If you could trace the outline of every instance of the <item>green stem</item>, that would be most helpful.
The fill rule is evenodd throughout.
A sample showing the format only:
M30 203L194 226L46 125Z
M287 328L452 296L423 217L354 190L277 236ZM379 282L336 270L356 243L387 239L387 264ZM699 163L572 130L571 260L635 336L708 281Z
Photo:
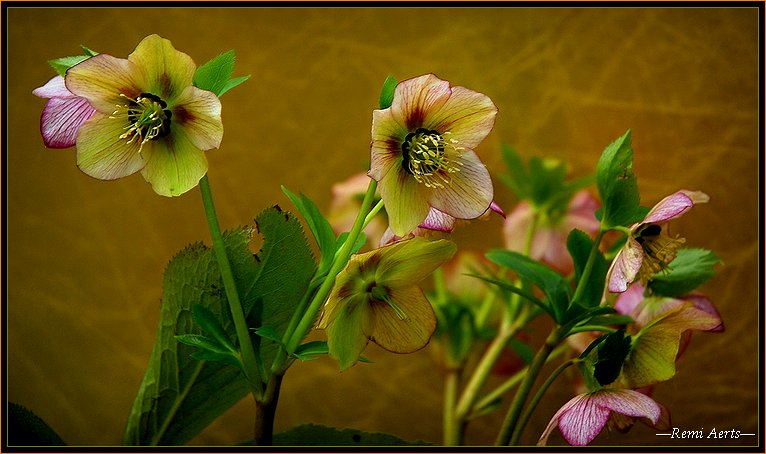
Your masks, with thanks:
M577 302L585 289L585 284L589 279L592 272L595 261L595 258L599 250L599 247L605 231L600 231L595 238L584 269L579 281L574 295L572 298L572 303Z
M363 223L362 230L364 230L368 225L381 209L383 207L384 203L382 199L378 201L378 202L370 211L365 218Z
M579 361L579 358L573 358L561 364L548 378L541 386L524 412L517 427L512 436L511 441L511 445L517 445L520 437L523 432L525 427L543 396L556 379L565 369Z
M560 328L556 327L547 338L545 342L536 355L529 367L529 370L521 384L519 389L515 395L502 426L501 430L496 441L496 445L500 446L504 446L508 445L515 430L523 407L525 403L533 385L543 366L547 361L548 357L560 341L561 334Z
M256 402L256 415L254 429L254 445L259 446L268 446L272 445L273 439L273 429L277 404L283 376L281 375L271 375L262 399Z
M443 435L443 442L445 446L459 446L462 442L462 420L456 416L455 407L459 385L460 368L448 366L444 381Z
M241 303L238 294L235 282L226 251L216 213L208 177L204 175L200 181L199 185L208 225L211 235L213 248L218 264L234 324L242 356L243 370L256 400L263 395L263 386L257 368L257 363Z
M302 340L311 328L321 308L334 285L337 274L345 267L351 254L352 249L362 229L366 216L369 212L377 185L375 180L371 179L358 215L348 236L336 255L330 270L309 304L296 329L292 332L286 345L287 354L293 353ZM280 368L275 372L281 372Z

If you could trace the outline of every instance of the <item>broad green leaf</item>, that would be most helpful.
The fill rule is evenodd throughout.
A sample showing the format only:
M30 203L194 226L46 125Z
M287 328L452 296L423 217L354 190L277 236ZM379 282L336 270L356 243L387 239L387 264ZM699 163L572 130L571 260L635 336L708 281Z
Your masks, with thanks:
M429 444L422 441L405 441L393 435L382 433L373 433L352 429L341 429L313 424L304 424L274 435L273 440L273 446L424 446Z
M392 105L394 94L395 88L397 84L396 79L392 75L388 75L383 84L379 98L379 109L383 110L388 108Z
M715 266L722 262L713 252L704 249L688 248L679 250L676 257L663 272L656 274L648 285L654 294L673 297L681 296L689 293L712 278L715 274Z
M542 290L548 299L552 310L554 319L561 324L563 320L564 313L569 304L567 289L567 285L563 277L545 265L519 253L509 250L497 249L488 252L486 256L489 260L498 265L514 270L520 277L527 279Z
M79 56L64 57L51 60L48 61L49 65L61 76L64 77L68 69L91 57L87 55L81 55Z
M297 195L288 190L285 186L282 186L282 191L291 201L302 215L314 237L320 252L319 274L321 275L329 270L333 260L336 250L336 237L331 225L312 201L303 194Z
M193 82L196 87L213 92L219 97L229 90L245 81L250 76L245 76L231 79L234 68L236 58L234 50L230 50L221 54L202 65L198 67L194 75Z
M165 270L162 303L158 332L145 374L131 410L123 439L125 445L180 445L189 440L218 416L248 393L250 387L237 367L221 362L199 361L193 358L196 348L177 342L176 335L202 335L203 331L193 319L192 306L198 304L221 316L224 330L233 331L231 320L217 262L212 250L200 243L195 243L182 250L170 262ZM235 277L239 282L255 264L248 246L251 236L251 230L238 229L223 236Z
M608 263L601 252L597 250L595 252L590 276L586 282L580 283L580 279L585 269L594 245L590 237L585 232L575 229L569 233L567 240L567 247L570 254L573 259L575 270L575 282L585 286L578 301L573 301L573 303L582 305L584 307L594 307L600 304L604 288L605 281L608 268Z
M602 205L602 212L601 225L605 228L628 225L641 219L639 212L639 195L636 178L633 172L633 151L631 145L631 133L629 129L624 135L608 146L603 152L597 164L596 179L597 186Z
M47 423L34 413L28 409L18 404L12 402L8 402L6 417L7 438L4 442L9 448L16 447L44 446L65 446L66 444L61 438Z

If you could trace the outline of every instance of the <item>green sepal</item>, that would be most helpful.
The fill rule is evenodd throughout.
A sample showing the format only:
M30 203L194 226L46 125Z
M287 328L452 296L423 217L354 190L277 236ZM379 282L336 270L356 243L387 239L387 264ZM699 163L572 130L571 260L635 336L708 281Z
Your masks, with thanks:
M395 88L397 84L396 79L392 75L388 75L383 84L379 98L379 109L383 110L389 108L392 104L394 96Z
M320 355L325 355L329 353L329 349L326 341L312 341L301 345L293 352L293 356L303 361L307 361L315 359Z
M192 313L195 321L204 331L210 335L222 346L227 350L232 352L237 351L230 338L223 327L221 323L214 313L208 308L200 304L194 304L192 307Z
M248 80L250 76L241 76L233 79L231 78L234 68L236 57L234 50L230 50L220 54L206 63L198 67L194 75L193 80L194 85L198 88L210 91L220 97L229 90Z
M320 251L320 259L318 275L323 276L329 269L332 264L336 250L336 239L335 234L329 222L321 213L317 206L306 196L303 194L296 195L284 186L281 186L282 191L295 206L301 214L306 222L313 236Z
M696 248L685 248L677 251L677 255L664 271L656 274L647 285L653 294L674 297L686 295L706 282L715 275L715 266L723 262L712 251Z
M585 286L578 301L573 301L573 303L582 305L584 307L594 307L599 305L601 301L608 268L608 263L601 252L596 250L590 276L588 280L580 285ZM574 228L569 234L567 238L567 248L574 262L575 274L575 282L580 283L580 279L587 263L594 245L590 237L584 232Z
M601 225L603 230L619 226L626 226L642 219L639 207L639 195L636 177L633 172L633 150L631 146L631 133L629 129L625 134L606 147L597 163L596 178L596 183L602 204Z

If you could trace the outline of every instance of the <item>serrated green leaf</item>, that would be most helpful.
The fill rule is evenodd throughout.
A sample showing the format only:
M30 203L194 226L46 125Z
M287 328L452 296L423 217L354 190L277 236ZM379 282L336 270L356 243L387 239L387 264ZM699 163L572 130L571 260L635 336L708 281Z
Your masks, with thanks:
M396 79L392 75L388 75L383 84L379 98L379 109L383 110L388 108L392 105L394 94L395 88L397 84Z
M601 252L597 250L594 257L590 277L586 282L579 284L585 286L578 301L573 301L573 303L582 305L584 307L594 307L600 304L602 297L606 276L608 269L608 263ZM573 260L575 269L575 282L579 283L583 272L589 259L593 246L593 242L587 234L577 229L573 229L569 234L567 240L567 248Z
M654 294L672 297L682 296L689 293L712 278L715 274L715 268L722 260L709 250L694 248L687 248L678 250L676 258L669 265L665 271L654 276L648 285Z
M28 409L18 404L12 402L8 402L7 413L7 439L3 441L9 448L16 447L45 446L65 446L66 444L61 438L47 423L34 413Z
M234 68L236 57L234 50L230 50L220 54L206 63L198 67L194 75L193 81L196 87L213 92L219 97L232 88L246 81L251 76L244 76L233 79L231 78Z
M91 57L98 55L98 52L94 51L87 47L83 45L80 45L81 50L82 49L86 56Z
M354 429L342 429L312 424L308 424L295 427L287 431L275 434L273 440L273 446L423 446L428 444L422 441L406 441L390 434L366 432Z
M291 201L296 207L303 217L310 229L320 251L319 275L321 275L327 272L332 264L336 250L336 239L335 234L329 222L321 213L317 206L309 198L302 194L297 195L288 190L285 186L282 186L282 191Z
M639 206L639 195L636 177L633 172L633 150L631 146L631 133L629 129L624 135L605 148L597 164L596 179L597 186L602 205L601 225L605 228L628 225L641 219L638 212Z
M233 78L226 82L224 86L218 94L219 98L221 96L230 90L240 85L250 79L251 75L247 75L245 76L241 76Z
M236 350L229 336L224 329L220 321L207 307L199 304L192 305L192 313L195 321L202 329L204 331L213 337L219 345L223 347L228 351L236 351Z
M61 76L64 77L68 69L91 57L87 55L82 55L80 56L76 56L64 57L51 60L48 61L49 65Z

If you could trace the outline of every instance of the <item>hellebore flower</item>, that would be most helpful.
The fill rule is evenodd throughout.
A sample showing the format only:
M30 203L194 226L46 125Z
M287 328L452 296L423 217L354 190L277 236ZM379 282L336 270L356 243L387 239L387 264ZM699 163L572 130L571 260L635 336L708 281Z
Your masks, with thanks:
M624 246L618 253L609 269L607 277L609 291L619 293L626 291L630 283L634 281L637 275L643 284L647 283L653 275L665 269L670 262L675 258L676 252L686 240L677 236L672 238L668 233L668 222L682 215L696 204L708 202L709 198L706 194L700 191L681 190L671 195L666 197L653 207L642 221L633 225Z
M380 183L380 195L384 200L391 228L396 236L402 237L409 233L425 220L431 207L457 219L473 219L482 215L490 206L493 196L493 187L488 171L473 150L489 133L493 127L497 109L488 96L460 87L451 87L448 82L429 74L400 82L396 87L392 104L389 108L373 112L370 176Z
M456 250L455 244L446 240L429 241L419 237L413 237L396 243L364 253L353 255L345 269L338 274L333 290L324 308L318 328L325 329L328 341L329 354L340 362L340 370L344 370L356 363L369 340L394 353L410 353L425 347L436 328L436 319L431 305L417 284L452 256Z
M593 237L599 230L599 222L594 215L600 204L588 191L578 191L570 202L567 212L557 219L552 219L542 216L536 227L531 246L530 257L536 260L542 261L550 266L563 275L568 275L574 271L574 263L566 247L567 237L571 230L578 229ZM528 202L521 201L506 219L503 230L506 248L518 252L524 252L527 231L535 214L532 207Z
M633 417L648 418L654 426L659 420L661 415L661 407L651 398L639 392L626 389L615 389L603 388L594 392L578 395L562 406L556 413L551 420L538 441L538 445L545 445L551 432L558 426L564 439L571 445L584 446L592 442L602 430L613 412Z
M45 145L50 148L67 148L75 145L77 134L81 125L93 115L96 111L85 98L75 95L66 88L63 76L55 76L43 86L36 89L31 92L36 96L49 99L41 115L40 126L41 132Z
M142 40L128 59L120 59L104 54L99 54L69 69L65 79L66 87L77 96L84 97L97 112L80 127L77 137L77 165L85 173L96 178L107 180L121 178L139 171L159 195L177 196L193 188L206 173L208 164L204 151L220 146L223 133L220 101L213 93L192 86L196 66L191 57L173 48L171 42L156 35L150 35Z

